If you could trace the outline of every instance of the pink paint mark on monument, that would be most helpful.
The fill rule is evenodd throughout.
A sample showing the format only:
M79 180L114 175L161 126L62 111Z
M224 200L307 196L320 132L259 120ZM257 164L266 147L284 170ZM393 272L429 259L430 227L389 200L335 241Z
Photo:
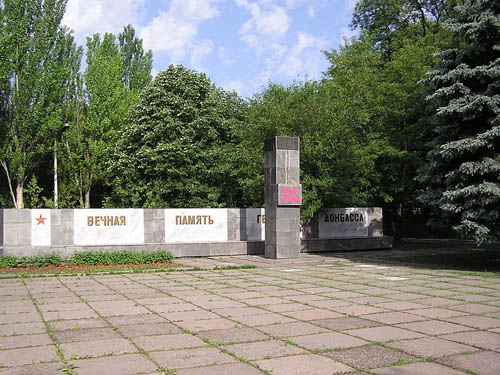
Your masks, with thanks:
M297 189L286 188L282 188L281 190L281 194L285 195L286 194L290 194L294 195L299 194L299 190Z

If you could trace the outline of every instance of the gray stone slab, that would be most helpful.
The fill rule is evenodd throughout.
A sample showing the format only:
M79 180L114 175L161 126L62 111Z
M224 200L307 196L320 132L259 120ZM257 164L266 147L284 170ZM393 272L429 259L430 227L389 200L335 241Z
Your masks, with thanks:
M408 364L400 366L386 367L381 369L370 370L370 372L375 374L382 375L463 375L463 373L459 371L453 369L439 364L430 362L424 363L416 363Z
M21 365L28 364L43 362L49 362L58 361L58 358L56 354L56 350L54 345L47 345L43 346L24 348L20 348L5 350L0 350L0 363L4 366L10 367L11 366L17 366Z
M439 362L446 365L461 369L466 370L475 374L486 375L498 375L500 372L500 352L483 351L470 354L464 354L456 355L441 359Z
M157 368L157 366L144 356L139 354L124 354L126 355L104 357L70 361L70 363L76 366L78 375L89 375L102 374L104 370L107 375L134 375L154 372Z
M348 372L351 368L331 359L313 354L306 354L304 355L298 355L276 358L265 360L255 361L258 367L275 375L330 375L334 373Z
M359 368L367 369L372 368L383 367L397 364L401 362L406 363L415 361L419 361L419 358L396 350L392 350L382 346L376 345L365 345L367 346L362 346L324 353L324 355L347 365Z
M49 375L60 374L60 368L62 367L62 363L56 362L51 363L32 364L17 366L6 368L0 368L0 375Z
M138 351L130 342L122 338L115 338L113 339L108 339L88 341L73 342L61 344L61 347L64 352L66 359L71 359L87 357L95 357L124 354L129 353L134 353Z
M257 341L268 339L269 337L263 333L255 329L249 328L231 328L229 329L216 330L208 331L203 331L199 333L199 336L219 344L226 344L246 342Z
M236 375L261 375L261 372L255 368L249 365L241 363L231 363L229 364L217 365L206 367L202 367L191 369L182 369L177 371L175 375Z
M188 349L159 352L153 352L149 354L154 360L162 366L172 369L191 368L216 364L234 363L237 360L215 348L197 348L195 349Z

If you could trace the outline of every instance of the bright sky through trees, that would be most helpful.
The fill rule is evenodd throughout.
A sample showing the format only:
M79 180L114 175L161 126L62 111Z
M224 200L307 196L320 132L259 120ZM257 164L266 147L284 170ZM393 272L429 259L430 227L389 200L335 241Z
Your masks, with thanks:
M338 47L344 36L353 35L348 27L356 1L352 0L69 0L63 22L74 31L77 43L85 45L85 37L97 33L111 32L117 34L128 24L132 24L144 42L145 50L152 49L154 60L153 74L166 69L169 64L182 64L188 68L206 73L217 86L236 91L244 97L260 91L270 81L287 84L296 79L318 79L328 66L328 62L321 51Z

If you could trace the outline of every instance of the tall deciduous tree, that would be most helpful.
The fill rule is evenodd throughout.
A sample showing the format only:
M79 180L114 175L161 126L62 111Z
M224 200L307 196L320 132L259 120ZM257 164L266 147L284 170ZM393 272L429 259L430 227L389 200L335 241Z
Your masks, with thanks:
M113 177L113 194L107 205L135 207L203 207L234 206L234 198L237 194L237 186L232 183L228 161L231 151L228 146L232 143L232 128L240 121L242 104L238 98L214 87L205 75L188 70L181 66L169 66L168 69L158 74L154 81L142 91L138 103L131 111L129 123L125 126L117 143L115 154L109 164L109 170Z
M134 28L128 24L118 36L119 44L119 49L121 53L123 65L122 81L128 91L134 90L138 91L142 90L145 86L151 82L151 74L153 58L151 49L145 53L142 44L142 40L136 37Z
M75 102L71 129L65 136L66 151L63 165L66 175L62 189L66 196L66 205L85 207L90 207L92 199L100 204L102 197L92 193L92 189L106 185L108 176L105 166L106 161L121 129L124 125L129 108L137 102L138 94L151 80L152 56L151 50L144 54L141 40L136 37L133 27L128 24L117 38L112 34L107 33L102 37L97 33L91 38L87 38L87 68L75 86Z
M70 33L60 25L64 12L67 0L5 0L0 2L0 19L1 23L0 40L0 81L1 111L0 163L8 181L10 196L16 208L24 208L23 190L26 182L33 170L42 159L42 155L50 151L56 136L64 120L63 104L71 74L74 55L78 53Z
M442 54L442 61L437 68L431 72L430 82L435 92L429 98L438 101L440 106L437 111L439 122L434 142L437 147L428 154L428 163L420 170L419 181L428 188L420 197L421 201L435 210L437 220L453 224L455 230L459 235L473 239L479 244L491 238L500 238L500 37L500 2L493 0L468 1L464 6L460 7L458 15L449 25L449 29L462 41L462 47L445 50Z
M393 52L397 50L402 39L410 38L415 39L440 32L442 21L447 19L453 14L455 5L464 0L361 0L357 2L353 15L351 27L358 28L374 37L376 45L383 53L385 59L390 60Z

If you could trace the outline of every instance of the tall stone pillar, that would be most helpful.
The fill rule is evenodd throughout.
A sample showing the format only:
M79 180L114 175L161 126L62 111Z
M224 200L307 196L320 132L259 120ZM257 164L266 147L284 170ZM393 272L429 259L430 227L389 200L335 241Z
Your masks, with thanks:
M266 216L265 227L265 258L295 258L299 256L300 250L300 206L302 202L302 188L300 184L299 151L299 137L275 137L265 141L265 212Z

